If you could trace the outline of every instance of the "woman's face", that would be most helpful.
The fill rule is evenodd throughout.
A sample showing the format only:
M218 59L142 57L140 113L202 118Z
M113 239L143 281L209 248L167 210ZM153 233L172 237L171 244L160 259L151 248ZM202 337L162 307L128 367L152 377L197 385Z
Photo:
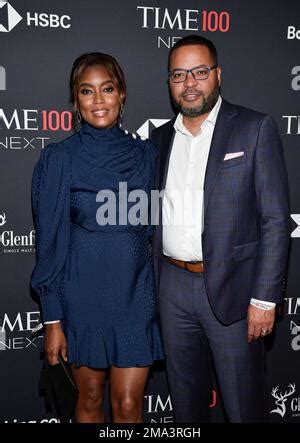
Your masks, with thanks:
M101 66L93 66L85 69L79 79L77 89L77 105L81 114L83 119L92 126L96 128L111 128L118 120L120 106L124 99L124 95L119 92L115 83L114 83L105 67Z

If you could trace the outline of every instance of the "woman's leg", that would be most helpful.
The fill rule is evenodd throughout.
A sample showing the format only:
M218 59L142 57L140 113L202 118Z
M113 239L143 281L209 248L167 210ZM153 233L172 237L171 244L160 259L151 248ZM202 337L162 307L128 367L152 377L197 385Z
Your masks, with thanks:
M76 407L75 418L77 423L104 423L103 402L103 398L106 374L106 369L94 369L84 366L76 368L72 364L72 370L79 392L78 401Z
M131 368L120 368L111 366L110 377L111 402L113 418L113 423L137 423L143 421L143 404L145 387L149 372L149 367Z

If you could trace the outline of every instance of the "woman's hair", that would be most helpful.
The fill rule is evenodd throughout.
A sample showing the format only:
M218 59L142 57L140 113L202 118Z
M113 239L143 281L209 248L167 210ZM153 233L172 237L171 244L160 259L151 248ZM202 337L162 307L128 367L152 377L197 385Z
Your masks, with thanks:
M125 101L126 91L126 87L125 78L122 70L115 58L107 54L96 52L91 53L86 53L81 55L74 61L70 77L70 86L71 102L73 105L72 113L73 115L73 125L76 130L78 130L77 112L78 110L77 100L77 96L78 90L77 89L79 80L85 69L91 67L97 66L101 66L105 68L118 89L119 93L123 95Z

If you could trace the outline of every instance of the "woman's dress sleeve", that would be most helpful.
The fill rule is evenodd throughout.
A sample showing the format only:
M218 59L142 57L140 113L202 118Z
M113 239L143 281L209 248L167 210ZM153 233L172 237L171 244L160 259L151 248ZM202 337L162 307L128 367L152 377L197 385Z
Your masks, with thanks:
M63 318L63 311L61 301L61 290L63 282L63 269L68 256L70 233L70 158L60 145L51 144L44 149L33 173L32 186L32 204L36 235L36 265L31 276L31 286L40 298L43 321L59 320Z

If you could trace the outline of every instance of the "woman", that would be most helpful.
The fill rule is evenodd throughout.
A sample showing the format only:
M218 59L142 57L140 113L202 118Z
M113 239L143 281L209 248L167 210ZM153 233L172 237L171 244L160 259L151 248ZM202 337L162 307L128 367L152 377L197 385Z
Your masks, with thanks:
M45 326L45 352L50 365L56 365L59 352L70 362L79 391L75 417L77 422L103 422L103 393L106 375L109 370L112 413L114 422L142 422L143 396L150 365L156 360L162 359L163 355L156 314L152 265L149 250L149 228L142 224L124 223L124 205L118 204L121 199L119 187L126 185L128 192L140 189L149 194L152 185L156 155L155 149L150 141L143 141L129 134L119 126L118 121L123 111L126 89L123 73L115 59L109 55L98 53L81 55L74 63L70 81L70 86L76 124L81 130L62 142L48 146L43 150L39 161L34 170L32 196L37 235L37 264L32 277L32 286L40 297L43 319ZM113 193L115 205L102 211L99 202L107 205L107 199L102 197Z

